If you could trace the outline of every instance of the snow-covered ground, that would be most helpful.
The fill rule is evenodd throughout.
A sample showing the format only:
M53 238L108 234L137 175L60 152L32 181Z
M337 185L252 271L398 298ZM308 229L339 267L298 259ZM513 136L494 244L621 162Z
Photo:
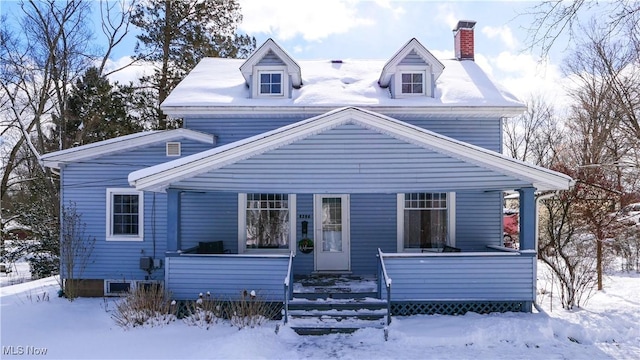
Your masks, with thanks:
M16 262L12 264L6 264L7 272L4 273L0 273L0 287L8 286L25 282L30 281L31 277L30 268L28 262L24 260Z
M54 277L0 288L0 302L2 359L44 358L49 359L191 359L211 358L232 359L296 359L303 358L326 359L411 359L424 358L451 359L640 359L640 273L617 273L606 277L604 291L598 292L583 308L573 311L562 310L557 301L547 294L540 301L545 312L528 314L516 313L482 315L394 317L390 328L389 341L385 342L380 329L361 330L349 335L299 336L285 326L275 333L276 321L258 328L239 330L222 322L207 330L178 321L165 326L124 330L115 324L110 314L114 307L113 299L81 299L71 302L57 297L58 284Z

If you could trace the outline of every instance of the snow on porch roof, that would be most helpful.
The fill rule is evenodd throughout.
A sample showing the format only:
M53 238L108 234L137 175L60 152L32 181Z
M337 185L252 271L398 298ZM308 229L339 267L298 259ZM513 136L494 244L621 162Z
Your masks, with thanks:
M371 111L351 107L338 109L327 113L242 140L186 157L133 172L128 177L129 183L140 190L161 191L182 180L192 178L256 156L346 124L356 124L363 127L421 147L441 153L474 165L516 178L531 184L539 190L567 189L574 183L570 177L560 173L528 164L489 150L441 135Z
M293 90L291 98L251 98L249 89L242 74L238 69L245 61L240 59L204 58L170 94L160 107L164 112L173 116L181 116L192 113L204 113L216 111L231 111L236 112L257 107L265 110L274 109L281 112L298 108L321 107L325 109L350 106L365 107L373 110L377 107L391 107L401 110L419 108L421 112L475 114L487 110L491 115L502 116L513 116L521 114L526 109L525 105L512 94L492 81L474 61L442 60L444 70L436 82L434 97L414 97L398 99L391 98L388 88L381 87L378 82L386 62L385 60L359 60L343 59L338 63L330 60L298 61L302 75L302 87Z

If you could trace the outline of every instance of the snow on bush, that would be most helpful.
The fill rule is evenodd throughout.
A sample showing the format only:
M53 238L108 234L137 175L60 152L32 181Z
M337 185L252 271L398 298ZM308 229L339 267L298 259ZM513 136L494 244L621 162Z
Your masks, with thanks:
M116 324L126 329L141 326L149 326L149 327L166 325L177 320L177 307L175 301L171 301L169 296L160 285L154 284L150 286L141 286L130 292L121 300L116 305L115 311L111 316L115 320Z

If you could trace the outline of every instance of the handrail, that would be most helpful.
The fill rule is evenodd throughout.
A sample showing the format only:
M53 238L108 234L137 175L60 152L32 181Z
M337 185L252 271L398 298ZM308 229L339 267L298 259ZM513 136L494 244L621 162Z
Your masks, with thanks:
M288 321L288 313L289 299L291 294L292 286L291 288L292 282L292 263L294 255L292 250L290 253L288 267L287 274L284 280L284 323L286 324Z
M378 248L379 266L379 272L384 279L386 289L387 297L387 325L391 324L391 289L392 279L389 277L384 263L383 254L380 248ZM381 290L382 284L380 276L378 282L378 294L380 298L382 288Z

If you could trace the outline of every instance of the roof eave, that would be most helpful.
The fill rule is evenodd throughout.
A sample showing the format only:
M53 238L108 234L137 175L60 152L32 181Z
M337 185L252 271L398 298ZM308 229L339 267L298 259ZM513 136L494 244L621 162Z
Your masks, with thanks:
M61 164L80 161L97 157L129 149L178 138L185 138L205 143L212 144L216 143L213 135L186 129L175 129L175 130L151 132L145 135L119 141L115 138L78 147L50 153L41 156L40 161L44 166L55 169L59 169Z
M334 104L330 105L290 106L163 106L162 111L166 114L175 117L186 117L192 115L245 115L268 114L278 114L282 115L291 114L315 114L324 113L339 107L349 106L344 104ZM452 116L485 116L512 117L521 115L527 108L523 105L495 106L474 106L470 105L466 106L410 106L368 105L356 105L360 108L382 113L405 114L435 115Z

